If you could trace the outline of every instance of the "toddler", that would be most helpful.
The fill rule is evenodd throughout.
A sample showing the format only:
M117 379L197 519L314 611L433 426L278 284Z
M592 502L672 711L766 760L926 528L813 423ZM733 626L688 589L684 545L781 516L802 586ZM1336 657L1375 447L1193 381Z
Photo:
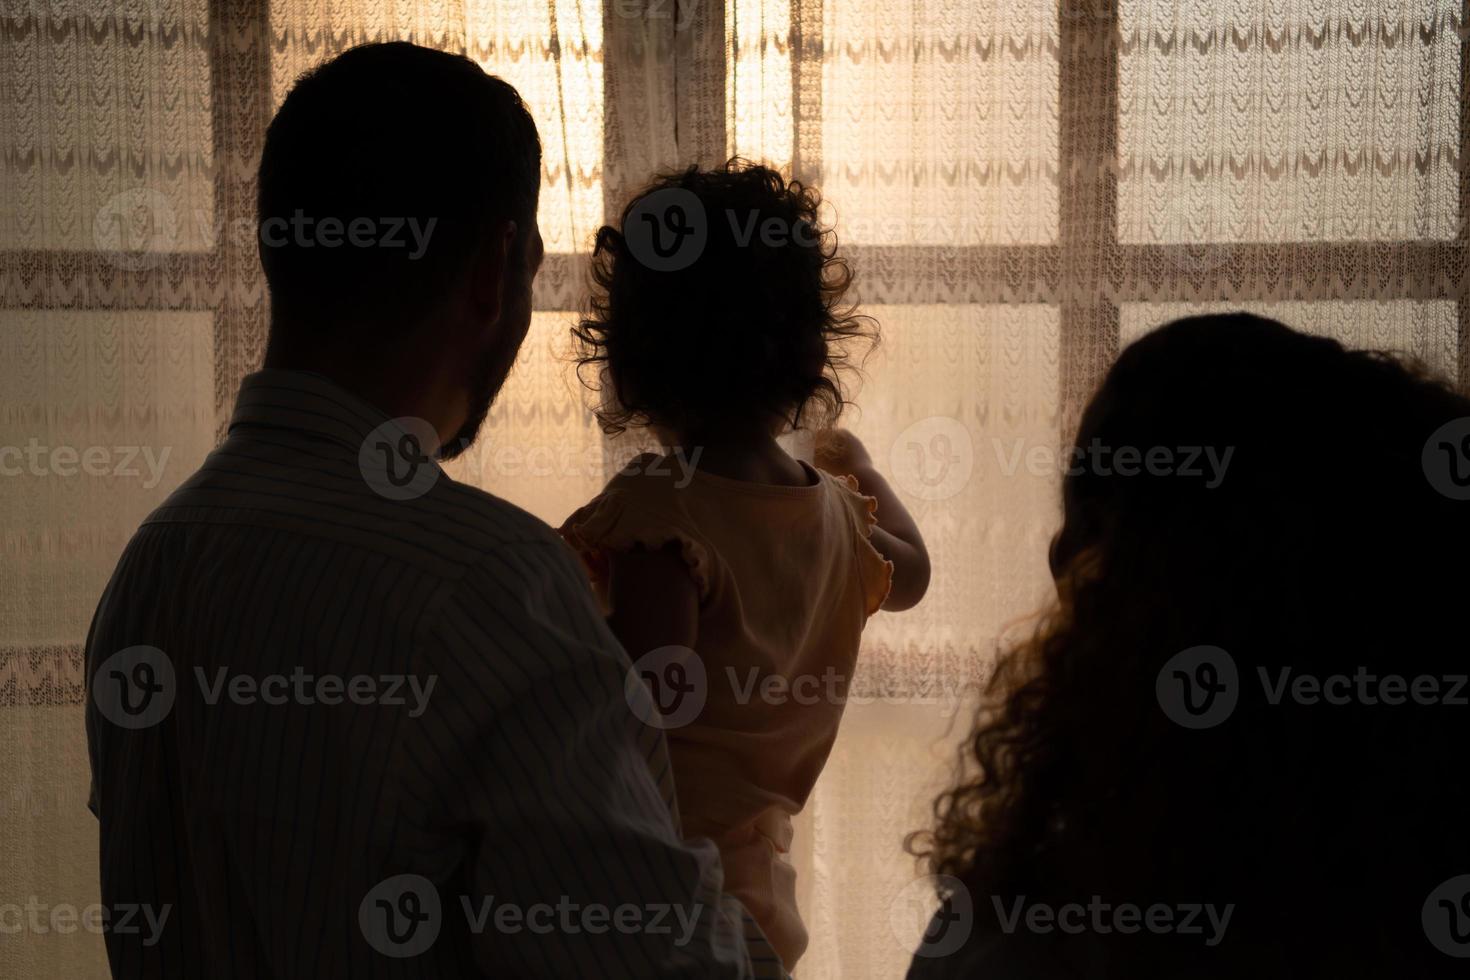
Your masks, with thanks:
M603 227L592 260L595 291L589 315L575 329L581 372L594 368L604 397L599 417L608 432L647 427L667 452L640 456L560 529L584 559L615 634L652 683L660 727L666 728L683 834L713 840L722 854L726 891L741 900L791 970L808 944L786 855L792 841L792 817L804 806L835 740L864 625L878 609L903 610L919 602L927 588L930 563L918 529L854 436L830 427L845 403L842 373L855 345L873 340L868 319L840 306L852 276L819 221L817 194L767 168L736 160L713 170L690 169L658 180L625 210L621 230ZM817 469L786 454L776 437L797 429L815 430Z

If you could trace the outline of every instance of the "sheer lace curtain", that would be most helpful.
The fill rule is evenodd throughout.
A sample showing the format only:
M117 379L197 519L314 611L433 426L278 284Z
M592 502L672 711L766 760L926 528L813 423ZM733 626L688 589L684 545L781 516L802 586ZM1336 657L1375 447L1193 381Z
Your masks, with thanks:
M964 692L1049 595L1043 553L1056 521L1057 453L1091 388L1123 344L1167 318L1198 309L1254 308L1354 344L1403 350L1463 384L1470 376L1464 223L1465 22L1452 0L879 0L0 0L0 735L1 924L16 921L11 906L82 910L97 900L94 822L87 812L81 647L95 599L136 522L194 468L222 433L238 378L259 364L267 320L252 231L253 174L265 125L296 74L354 43L399 37L466 53L517 85L538 119L546 152L540 221L549 252L528 347L479 445L454 471L557 522L592 493L632 445L601 438L563 358L569 319L581 303L590 235L654 169L742 153L820 186L858 276L858 296L885 333L848 421L891 473L934 550L935 585L919 610L873 620L842 735L798 830L795 858L813 941L801 977L873 978L900 975L930 900L901 839L920 825L968 720ZM45 925L0 942L0 975L104 976L100 936Z

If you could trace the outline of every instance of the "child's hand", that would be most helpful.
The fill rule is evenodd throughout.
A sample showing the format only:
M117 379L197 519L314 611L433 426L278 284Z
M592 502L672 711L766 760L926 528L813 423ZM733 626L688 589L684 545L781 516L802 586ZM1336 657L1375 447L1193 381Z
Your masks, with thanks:
M822 469L837 476L853 475L856 471L872 468L871 456L859 439L848 430L837 428L816 431L814 438L814 463Z
M875 548L893 564L892 586L882 608L892 611L909 609L920 601L927 590L931 573L929 557L919 528L898 497L877 470L869 453L858 438L842 428L815 432L813 454L815 464L835 476L852 476L857 480L860 492L877 500L877 526L872 530L871 539Z

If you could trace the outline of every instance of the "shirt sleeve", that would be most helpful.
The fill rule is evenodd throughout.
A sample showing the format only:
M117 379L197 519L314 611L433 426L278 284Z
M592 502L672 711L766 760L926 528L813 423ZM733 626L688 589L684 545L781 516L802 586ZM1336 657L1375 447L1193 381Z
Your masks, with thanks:
M862 584L866 615L871 616L881 609L892 587L893 563L881 555L871 541L873 530L877 523L877 498L863 494L855 477L846 475L841 477L832 477L831 481L841 495L852 521L854 552L859 579Z
M711 559L709 549L691 525L680 519L674 508L639 499L632 491L623 487L611 487L567 519L558 531L580 557L595 587L605 588L609 555L639 549L657 551L675 545L697 588L701 600L708 598L711 587Z
M468 896L442 896L445 915L477 910L483 920L468 938L481 972L526 977L784 977L782 964L744 908L723 891L718 853L709 842L681 842L671 808L672 780L663 734L640 723L624 694L630 662L605 625L568 548L552 539L506 549L486 559L448 596L424 645L421 668L440 678L429 708L401 732L407 801L399 844L418 854L453 851L455 840L467 843L458 867L444 871L445 881L464 881Z

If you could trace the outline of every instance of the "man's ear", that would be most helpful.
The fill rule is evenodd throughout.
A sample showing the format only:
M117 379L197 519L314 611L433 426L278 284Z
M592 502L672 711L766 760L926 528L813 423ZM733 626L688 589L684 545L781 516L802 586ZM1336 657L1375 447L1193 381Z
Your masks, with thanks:
M480 322L498 320L502 314L507 287L507 280L513 268L512 257L518 231L516 221L506 219L497 223L478 252L470 271L470 295Z

